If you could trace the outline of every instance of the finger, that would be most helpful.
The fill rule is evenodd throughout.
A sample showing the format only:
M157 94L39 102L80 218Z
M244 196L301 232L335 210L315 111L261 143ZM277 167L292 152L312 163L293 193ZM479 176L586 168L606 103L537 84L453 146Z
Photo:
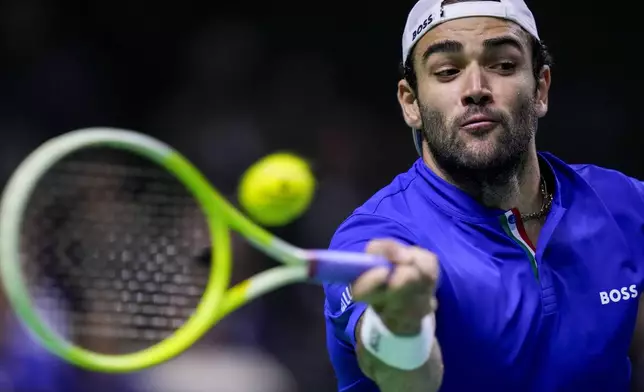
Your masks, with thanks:
M401 291L410 291L417 290L423 285L427 285L422 278L421 271L413 265L400 265L402 266L397 266L389 278L388 287L392 292Z
M413 256L409 251L407 246L397 241L390 239L377 239L369 242L366 247L366 252L368 253L380 255L394 263L399 264L408 264L413 262Z
M420 270L412 265L405 265L397 267L389 279L388 288L388 306L390 311L400 311L405 308L422 308L429 312L430 306L430 294L432 290L432 285L423 279Z
M424 249L417 247L411 247L408 251L411 255L413 264L418 268L422 275L422 279L429 282L433 285L438 281L440 271L438 259L436 255Z
M396 267L389 281L386 301L382 302L381 316L386 323L400 323L404 320L415 322L427 314L431 312L431 301L430 296L431 284L424 280L419 269L413 265L401 265Z
M388 279L391 271L389 268L379 267L367 271L357 278L352 285L352 295L356 301L369 302L371 297L386 290Z
M430 306L431 312L436 312L438 309L438 302L436 297L432 297L430 301Z

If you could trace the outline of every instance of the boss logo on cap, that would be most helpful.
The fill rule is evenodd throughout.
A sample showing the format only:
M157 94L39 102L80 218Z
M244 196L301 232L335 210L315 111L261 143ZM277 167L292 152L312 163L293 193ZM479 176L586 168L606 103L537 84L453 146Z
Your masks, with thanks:
M433 22L435 17L431 13L423 22L419 24L417 28L412 32L412 42ZM444 16L444 6L452 4L460 3L473 2L484 1L497 2L501 2L501 0L443 0L441 3L440 13L440 17L443 18Z
M417 28L413 31L412 36L412 41L414 41L418 35L422 33L433 21L434 20L433 15L434 14L430 14L423 22L419 24Z

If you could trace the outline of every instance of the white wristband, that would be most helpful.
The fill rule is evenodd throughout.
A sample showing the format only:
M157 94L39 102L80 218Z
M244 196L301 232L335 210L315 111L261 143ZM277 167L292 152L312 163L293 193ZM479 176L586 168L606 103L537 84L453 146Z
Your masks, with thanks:
M393 334L385 325L373 308L369 306L363 315L360 333L361 340L365 349L386 364L394 368L405 370L413 370L419 368L429 359L434 342L435 324L434 315L427 315L422 321L420 334L416 336L405 337Z

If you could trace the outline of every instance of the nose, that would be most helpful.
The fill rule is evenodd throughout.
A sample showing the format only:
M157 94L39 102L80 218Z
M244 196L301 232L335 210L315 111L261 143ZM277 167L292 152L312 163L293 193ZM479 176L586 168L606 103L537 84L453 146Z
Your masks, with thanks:
M493 102L493 96L487 83L486 77L478 65L473 65L467 72L465 76L465 87L461 101L464 106L469 106L473 105L480 106L484 106Z

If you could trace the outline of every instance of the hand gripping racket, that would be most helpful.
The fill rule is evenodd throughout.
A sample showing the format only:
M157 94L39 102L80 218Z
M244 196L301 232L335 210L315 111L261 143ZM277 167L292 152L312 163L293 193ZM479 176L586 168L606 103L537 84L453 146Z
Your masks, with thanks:
M71 132L47 141L28 156L14 172L5 189L0 208L0 277L9 303L20 320L44 347L67 362L91 370L103 372L128 372L140 370L169 360L187 349L221 319L241 306L274 289L298 282L350 282L370 268L391 265L387 260L367 254L320 250L303 250L283 241L252 222L230 204L185 157L166 144L144 134L111 128L88 128ZM231 288L232 231L239 234L257 248L282 263L248 278ZM211 249L208 262L199 262L197 255L207 248Z

